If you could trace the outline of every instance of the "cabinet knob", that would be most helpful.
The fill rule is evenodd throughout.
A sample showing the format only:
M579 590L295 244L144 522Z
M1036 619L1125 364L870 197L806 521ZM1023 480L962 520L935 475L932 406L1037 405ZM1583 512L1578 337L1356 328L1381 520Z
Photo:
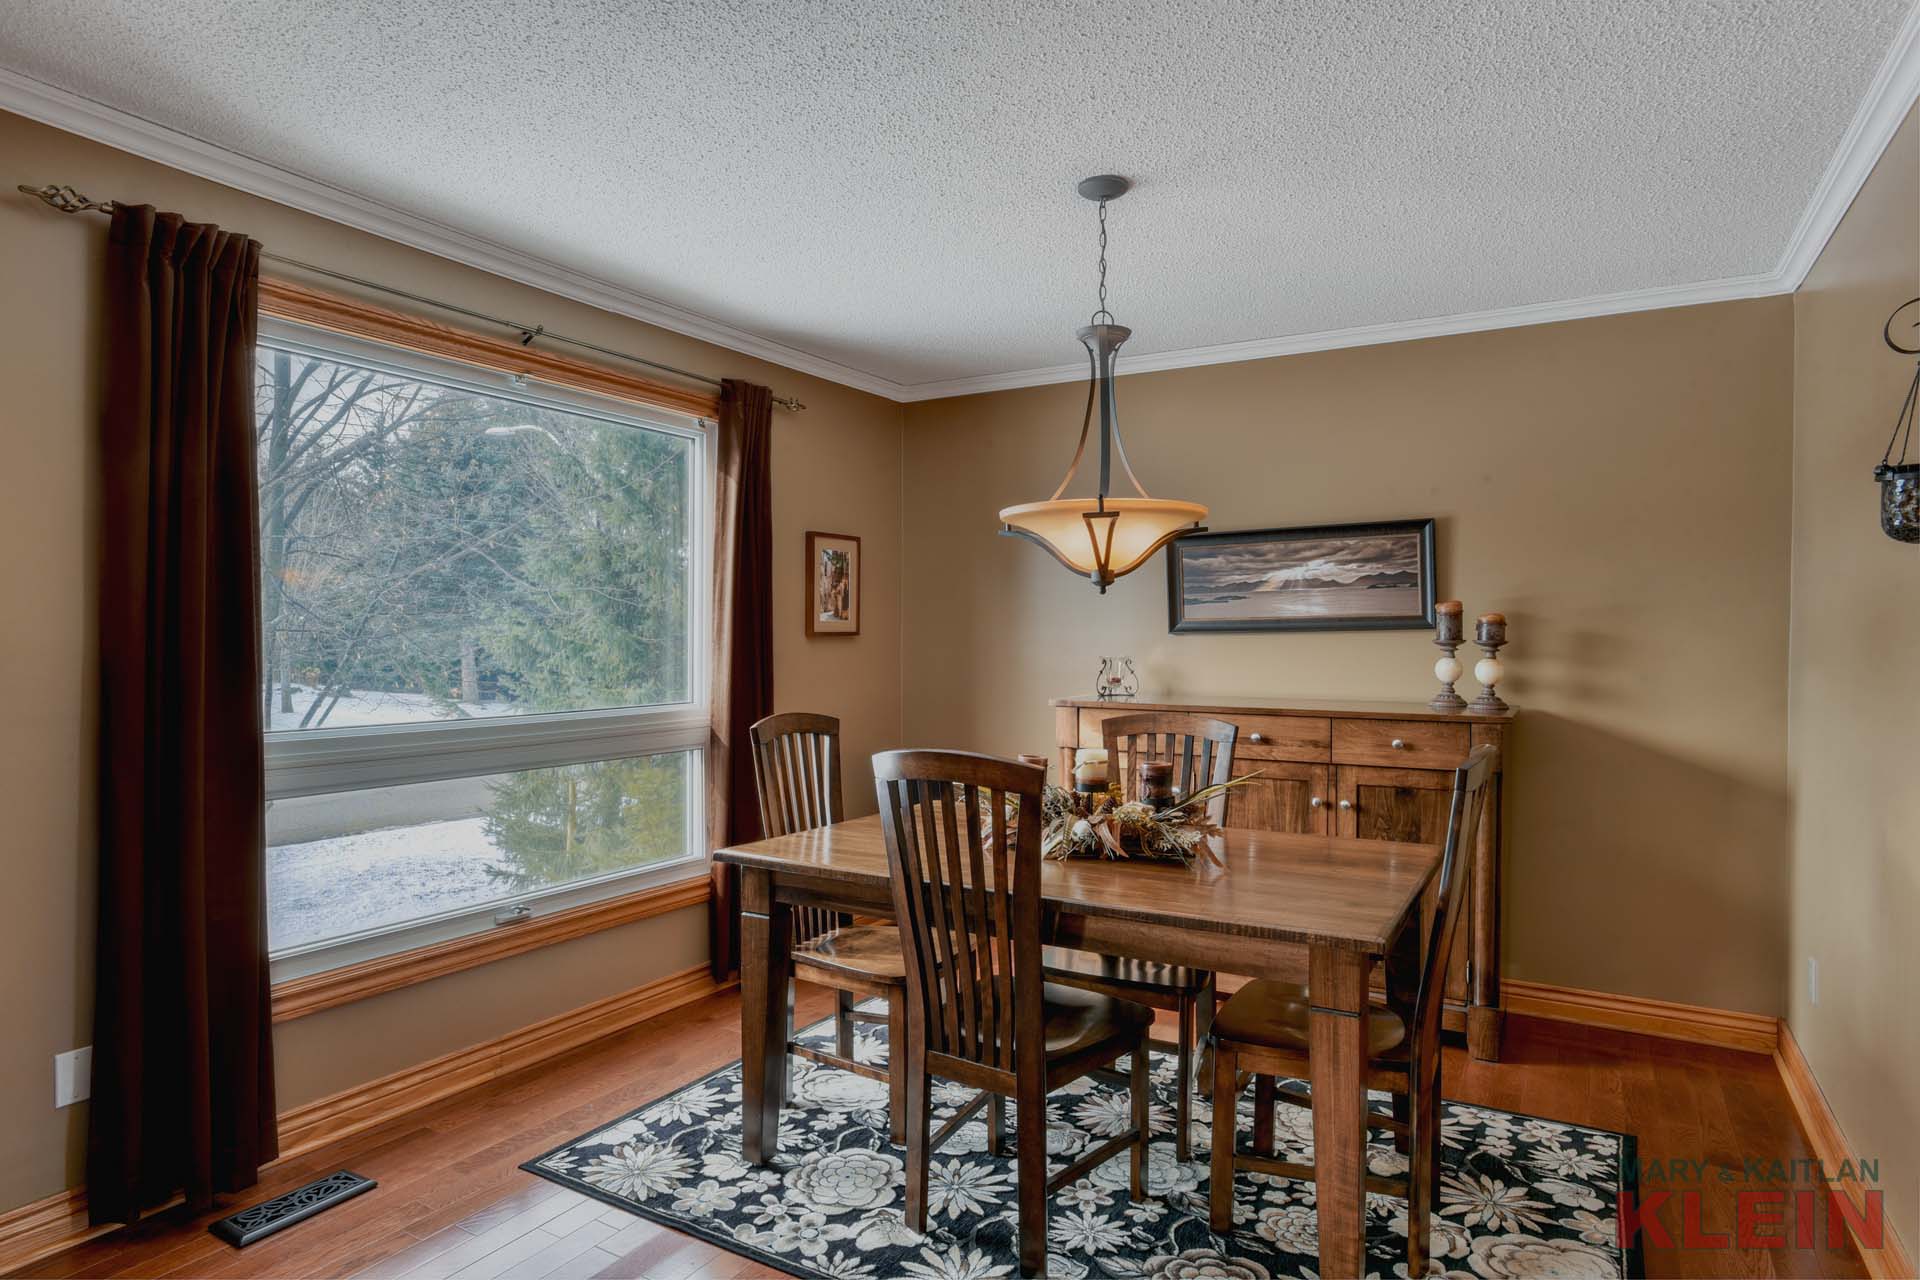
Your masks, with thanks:
M1265 741L1263 734L1255 730L1249 736L1249 741L1253 743L1260 743Z
M1391 749L1400 750L1405 750L1407 745L1404 739L1396 738L1391 741Z
M1323 807L1324 803L1323 798L1316 796L1312 796L1309 801L1310 807L1316 809Z
M1352 802L1343 798L1338 803L1338 808L1342 811L1350 811L1353 807Z

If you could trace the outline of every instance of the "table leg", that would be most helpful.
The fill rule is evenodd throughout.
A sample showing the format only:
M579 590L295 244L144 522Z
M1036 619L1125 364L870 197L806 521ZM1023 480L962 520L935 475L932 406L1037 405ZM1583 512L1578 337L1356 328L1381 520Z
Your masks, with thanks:
M741 988L743 1107L742 1156L751 1164L769 1164L777 1151L779 1113L784 1094L787 1065L786 1046L790 1038L788 995L792 974L790 949L791 911L773 904L770 872L743 867L741 882Z
M1369 956L1336 948L1315 946L1310 953L1310 1051L1320 1275L1325 1276L1357 1276L1365 1274L1366 1066Z

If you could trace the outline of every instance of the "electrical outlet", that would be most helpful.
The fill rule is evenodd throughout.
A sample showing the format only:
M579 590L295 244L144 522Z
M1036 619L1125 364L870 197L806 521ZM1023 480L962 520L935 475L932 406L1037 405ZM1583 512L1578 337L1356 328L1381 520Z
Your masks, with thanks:
M63 1108L90 1098L92 1046L86 1046L69 1052L55 1055L55 1108Z
M1810 1004L1817 1006L1819 1002L1819 977L1818 958L1814 956L1808 956L1808 987Z

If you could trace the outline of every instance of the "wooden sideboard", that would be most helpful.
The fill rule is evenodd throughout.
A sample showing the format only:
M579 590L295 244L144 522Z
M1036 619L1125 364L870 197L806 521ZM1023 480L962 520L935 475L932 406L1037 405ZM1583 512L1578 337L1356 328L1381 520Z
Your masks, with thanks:
M1501 818L1506 741L1515 715L1435 711L1420 703L1233 698L1176 700L1139 697L1117 700L1055 699L1059 778L1069 777L1074 748L1102 745L1101 723L1107 716L1157 711L1197 713L1237 724L1234 773L1261 775L1229 798L1226 826L1436 844L1445 840L1453 771L1473 747L1488 742L1501 750L1487 812L1474 849L1464 930L1448 975L1446 1026L1464 1034L1475 1059L1498 1060L1502 1025L1500 986L1500 881L1503 841Z

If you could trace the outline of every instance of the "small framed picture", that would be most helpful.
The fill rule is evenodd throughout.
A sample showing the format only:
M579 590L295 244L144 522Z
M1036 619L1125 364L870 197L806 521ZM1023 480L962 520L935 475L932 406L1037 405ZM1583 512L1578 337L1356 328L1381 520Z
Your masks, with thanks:
M1389 522L1194 534L1169 544L1169 629L1174 633L1406 629L1425 629L1435 625L1434 521L1430 518Z
M808 635L858 635L860 630L860 608L861 540L858 536L812 531L806 533L806 631Z

